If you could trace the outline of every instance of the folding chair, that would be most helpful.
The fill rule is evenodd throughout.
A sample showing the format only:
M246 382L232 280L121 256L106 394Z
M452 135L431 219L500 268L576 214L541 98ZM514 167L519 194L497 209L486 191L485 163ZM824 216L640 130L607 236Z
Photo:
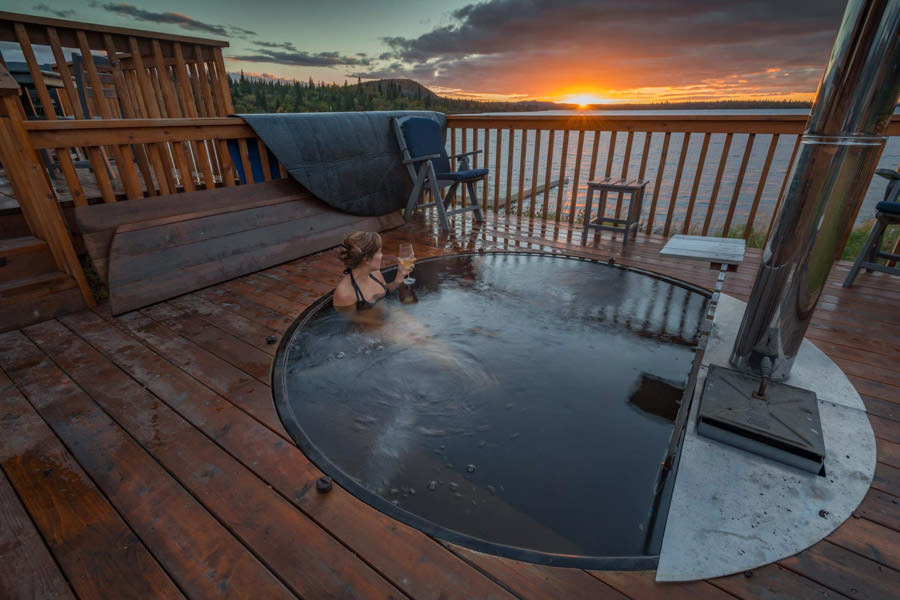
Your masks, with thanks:
M885 194L885 200L876 204L876 221L866 242L843 283L843 287L851 287L860 269L865 268L867 272L878 271L894 275L900 275L900 268L891 267L891 264L900 260L900 255L881 251L886 226L900 224L900 172L887 169L878 169L875 173L889 180ZM891 262L886 265L878 264L878 259L886 259Z
M448 216L474 210L476 222L483 222L483 215L478 200L475 183L484 179L490 172L486 169L469 169L468 156L478 154L481 150L457 154L449 158L445 149L442 129L439 123L431 118L410 116L397 118L393 121L404 162L414 183L413 189L409 197L404 216L407 221L415 209L434 206L437 210L442 229L450 230ZM465 184L468 191L470 204L454 210L447 210L460 184ZM460 169L454 172L451 167L450 158L457 158L460 162ZM425 204L423 196L426 187L431 191L432 201ZM441 195L441 189L450 186L445 195Z

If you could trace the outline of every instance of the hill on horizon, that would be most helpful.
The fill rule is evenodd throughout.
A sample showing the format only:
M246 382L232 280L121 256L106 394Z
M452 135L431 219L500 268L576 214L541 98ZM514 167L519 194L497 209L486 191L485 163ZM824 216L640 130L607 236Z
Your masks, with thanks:
M496 112L517 112L584 109L593 110L669 110L712 109L810 108L811 103L794 101L734 100L601 104L580 107L570 103L542 101L523 101L509 102L451 98L439 95L417 81L406 78L393 78L343 84L308 81L286 80L262 77L245 77L242 72L239 78L229 78L236 111L250 113L281 112L311 112L389 110L435 110L450 114Z

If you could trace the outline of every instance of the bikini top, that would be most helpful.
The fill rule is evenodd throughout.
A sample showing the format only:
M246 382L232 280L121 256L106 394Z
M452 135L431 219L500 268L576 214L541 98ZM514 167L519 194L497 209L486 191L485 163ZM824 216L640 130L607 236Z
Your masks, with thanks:
M381 286L385 290L385 295L377 298L371 302L365 299L365 297L354 278L352 271L348 271L350 279L356 298L356 306L357 310L373 307L377 302L388 294L389 290L385 284L383 283L370 272L369 277Z

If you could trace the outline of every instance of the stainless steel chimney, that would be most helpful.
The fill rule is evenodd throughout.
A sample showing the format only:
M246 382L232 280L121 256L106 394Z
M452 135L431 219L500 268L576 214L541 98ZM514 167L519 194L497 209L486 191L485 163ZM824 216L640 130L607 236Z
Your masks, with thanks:
M900 94L900 0L850 0L819 87L793 172L764 255L731 356L731 363L741 371L764 376L769 369L774 380L787 378L845 233L851 226L869 184L886 139L884 135Z

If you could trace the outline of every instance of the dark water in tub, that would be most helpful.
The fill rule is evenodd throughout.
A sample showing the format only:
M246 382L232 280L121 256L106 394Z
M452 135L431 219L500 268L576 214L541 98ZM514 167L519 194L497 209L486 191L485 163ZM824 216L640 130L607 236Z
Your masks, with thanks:
M649 276L596 263L559 257L491 254L420 261L415 269L416 284L365 312L368 323L353 323L327 305L296 331L286 350L284 378L288 409L280 399L282 416L305 434L317 464L345 485L350 481L375 495L367 499L381 508L398 507L441 528L497 543L547 552L599 556L635 556L655 553L647 544L659 472L694 354L693 346L706 305L705 296Z

